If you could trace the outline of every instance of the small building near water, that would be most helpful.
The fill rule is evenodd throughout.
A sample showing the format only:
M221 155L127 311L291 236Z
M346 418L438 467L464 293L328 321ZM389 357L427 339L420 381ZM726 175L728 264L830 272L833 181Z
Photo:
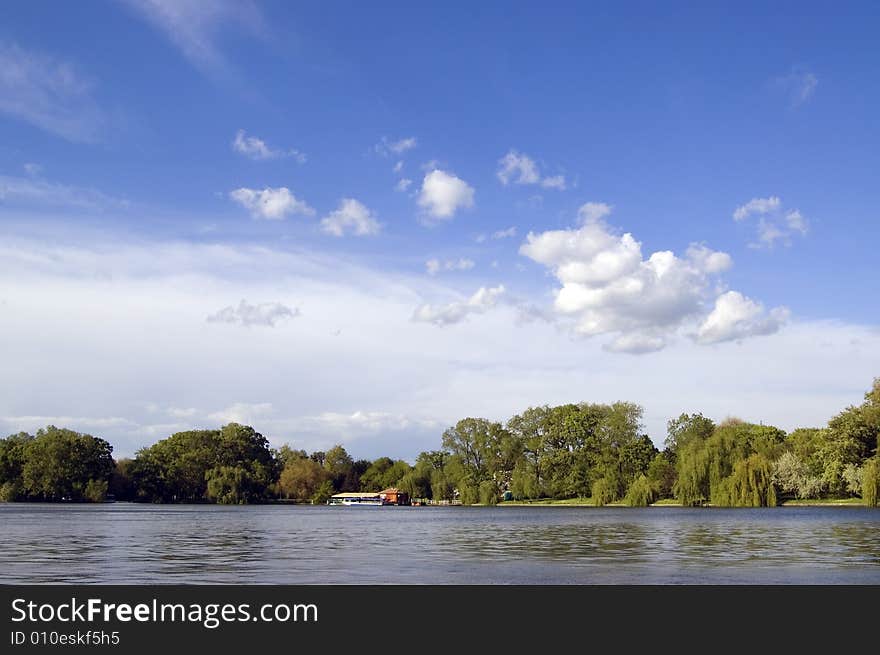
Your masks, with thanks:
M410 505L410 500L409 495L405 492L401 491L397 488L392 487L383 490L379 492L379 496L385 505Z

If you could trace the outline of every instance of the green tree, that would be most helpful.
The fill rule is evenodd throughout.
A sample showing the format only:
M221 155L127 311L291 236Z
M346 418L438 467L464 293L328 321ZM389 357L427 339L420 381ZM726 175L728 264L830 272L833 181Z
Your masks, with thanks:
M252 468L242 465L219 465L206 472L207 487L206 492L207 498L221 504L246 504L260 501L265 498L265 485L255 478Z
M484 480L479 487L479 500L480 504L493 506L498 504L499 500L499 492L497 484L491 480Z
M865 402L859 406L850 406L832 418L828 424L828 429L819 453L823 466L823 482L832 494L843 496L846 492L846 482L842 475L848 465L860 466L862 462L877 454L878 438L880 434L880 378L874 380L873 388L865 394Z
M656 454L648 466L646 474L647 479L651 487L655 492L657 498L670 498L673 494L673 490L676 480L676 472L674 464L670 460L669 453L665 451Z
M291 459L284 468L280 476L279 485L280 493L284 498L291 499L301 502L310 502L324 482L329 481L330 477L328 472L317 462L309 458Z
M604 478L599 478L592 484L591 491L591 498L594 505L599 506L603 506L615 500L617 482L610 483Z
M328 473L332 482L333 487L339 492L351 492L359 490L359 480L354 468L354 461L342 445L338 444L326 452L323 463L324 468Z
M880 500L880 458L875 456L865 462L862 468L862 497L865 503L871 507L877 507Z
M258 502L266 499L272 495L280 472L279 465L265 437L249 426L231 423L217 430L198 430L179 432L137 452L129 470L139 500L155 502L200 502L206 500L227 503Z
M550 422L551 409L547 406L532 407L508 420L507 429L512 436L517 439L521 446L522 456L515 464L511 477L511 488L516 498L538 498L544 496L544 474L543 465L546 455L545 451L547 444L545 440Z
M42 500L87 500L86 489L91 481L107 482L113 469L112 448L108 442L102 439L53 426L38 431L35 437L26 444L21 472L22 488L27 497Z
M777 504L776 490L773 481L773 463L764 455L756 452L745 459L735 462L731 475L723 479L712 487L712 503L719 506L746 507L771 507Z
M108 492L115 500L124 501L131 501L136 499L136 489L131 472L133 460L128 458L124 458L116 461L109 481Z
M332 482L329 480L324 480L319 486L311 499L312 504L325 504L335 492Z
M88 501L98 503L103 502L107 499L108 484L108 480L100 480L90 479L86 484L83 494L83 498Z
M678 418L668 420L667 425L667 437L664 444L670 460L674 463L680 450L688 448L693 442L700 443L704 442L714 433L715 425L713 421L705 417L700 413L690 414L682 413Z
M456 464L455 468L459 474L455 481L463 505L479 502L479 486L486 481L491 481L497 485L499 476L504 477L509 461L504 458L505 448L505 440L509 438L509 433L499 424L483 419L466 418L460 421L453 427L446 430L443 434L442 442L445 450L449 451Z
M402 460L393 460L388 457L381 457L373 461L360 478L360 488L364 491L376 491L391 487L397 487L403 478L409 474L412 468L408 463Z
M35 438L26 432L21 432L0 440L0 501L9 502L23 499L25 495L22 473L26 457L27 446Z
M653 503L656 496L655 491L646 475L641 475L631 483L624 498L624 504L635 507L644 507Z

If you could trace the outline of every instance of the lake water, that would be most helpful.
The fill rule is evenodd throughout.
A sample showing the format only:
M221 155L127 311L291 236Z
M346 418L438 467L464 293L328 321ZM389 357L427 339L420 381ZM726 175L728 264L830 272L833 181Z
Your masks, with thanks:
M308 584L421 583L432 584L702 584L706 583L803 584L880 584L880 510L853 507L746 509L518 507L484 508L445 507L358 508L317 506L160 506L119 503L94 505L0 504L0 583L225 583Z

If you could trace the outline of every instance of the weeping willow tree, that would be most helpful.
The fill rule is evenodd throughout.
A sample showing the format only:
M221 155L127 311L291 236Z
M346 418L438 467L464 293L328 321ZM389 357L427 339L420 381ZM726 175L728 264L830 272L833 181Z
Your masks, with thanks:
M679 453L677 463L677 478L673 486L673 493L676 499L684 506L695 506L703 504L708 500L709 492L709 455L704 443L691 443Z
M878 507L878 496L880 496L880 459L875 457L866 460L862 468L862 497L867 506Z
M713 505L729 507L769 507L777 505L776 491L773 479L774 466L772 461L764 455L756 453L735 463L731 475L712 486L711 500Z
M641 475L632 482L624 498L624 504L635 507L646 507L654 501L655 497L655 491L647 477L645 475Z
M600 478L593 483L591 488L592 494L592 501L595 506L602 506L608 504L616 499L615 491L616 483L610 482L605 478Z

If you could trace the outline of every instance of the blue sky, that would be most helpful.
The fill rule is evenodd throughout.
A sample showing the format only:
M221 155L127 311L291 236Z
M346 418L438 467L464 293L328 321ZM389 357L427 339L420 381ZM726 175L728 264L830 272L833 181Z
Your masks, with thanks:
M9 374L1 384L0 425L10 431L56 422L107 436L124 455L177 429L234 420L251 422L273 440L315 449L343 441L355 454L411 456L438 443L442 427L467 414L502 420L531 404L626 399L644 404L646 429L661 444L666 419L684 410L773 422L787 429L820 422L860 396L880 370L876 280L878 133L878 12L872 3L508 3L388 3L186 2L122 0L84 3L8 2L0 6L0 327Z

